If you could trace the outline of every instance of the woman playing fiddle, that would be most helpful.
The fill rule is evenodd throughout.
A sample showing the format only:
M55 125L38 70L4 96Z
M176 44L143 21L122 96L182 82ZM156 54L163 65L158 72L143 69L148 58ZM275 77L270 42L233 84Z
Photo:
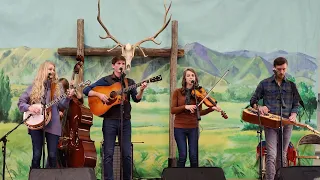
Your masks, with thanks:
M193 95L197 94L193 91L194 86L198 87L198 78L196 73L193 69L189 68L183 72L182 87L175 90L172 97L171 110L171 114L175 114L174 127L174 134L178 149L179 157L177 165L179 167L185 167L187 156L187 141L188 139L189 153L189 158L191 167L198 167L198 144L199 128L198 130L199 122L197 119L197 111L196 100ZM219 112L221 111L220 107L216 105L203 110L202 109L202 105L199 106L200 115L202 116L214 111L215 110Z

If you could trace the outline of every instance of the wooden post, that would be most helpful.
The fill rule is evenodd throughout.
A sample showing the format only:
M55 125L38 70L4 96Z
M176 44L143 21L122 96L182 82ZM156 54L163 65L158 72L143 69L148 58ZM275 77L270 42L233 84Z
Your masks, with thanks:
M84 19L78 19L77 22L77 51L76 58L78 62L75 66L74 69L75 71L77 68L77 74L75 77L74 75L72 80L75 81L76 84L83 82L84 78L84 56ZM80 98L83 103L83 89L85 88L81 87L83 88L77 88L76 95L79 100Z
M171 108L171 98L174 91L176 87L177 81L177 67L178 47L178 21L173 20L175 21L172 21L172 43L171 50L170 69L170 94L169 109L172 109ZM174 115L171 114L170 110L169 111L169 153L168 166L171 167L176 167L177 162L176 157L176 145L174 137Z
M76 53L77 57L77 60L82 60L80 59L84 58L84 19L78 19L77 22L77 55Z

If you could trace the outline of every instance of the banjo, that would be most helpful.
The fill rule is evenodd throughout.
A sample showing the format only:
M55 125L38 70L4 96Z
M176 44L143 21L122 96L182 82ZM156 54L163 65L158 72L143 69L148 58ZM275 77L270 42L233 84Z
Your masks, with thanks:
M66 93L64 93L52 101L45 105L44 111L43 113L42 103L34 104L33 105L40 108L40 114L35 114L34 112L28 111L24 112L23 115L23 119L28 119L24 121L24 123L29 129L33 130L37 130L43 128L44 114L45 112L45 125L46 125L50 122L51 118L51 111L45 111L48 109L52 106L58 103L63 99L67 97L69 95ZM79 83L77 86L72 88L73 90L74 88L76 92L76 88L80 87L84 87L90 85L90 80L87 80L87 81Z

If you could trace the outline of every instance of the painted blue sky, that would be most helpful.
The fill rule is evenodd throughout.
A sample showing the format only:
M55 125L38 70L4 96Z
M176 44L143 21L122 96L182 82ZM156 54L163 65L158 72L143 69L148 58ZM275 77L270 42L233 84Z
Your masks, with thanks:
M320 21L320 0L284 0L280 1L274 0L266 1L248 0L244 1L234 0L173 0L171 11L173 20L179 20L179 44L183 45L193 42L198 42L212 49L222 52L246 49L251 51L268 52L283 50L291 52L301 52L315 57L319 57ZM104 31L96 20L97 12L97 0L58 0L54 1L44 0L21 1L2 0L0 8L0 48L6 48L22 46L47 48L68 47L76 47L76 20L82 17L85 21L85 43L90 46L100 47L113 44L112 40L101 40L98 35L104 35ZM104 23L118 40L125 44L129 42L134 43L155 33L160 27L163 20L164 9L162 0L101 0L101 16ZM160 47L171 46L171 24L157 39L162 42ZM152 43L145 43L143 47L159 47ZM171 1L166 0L166 5Z

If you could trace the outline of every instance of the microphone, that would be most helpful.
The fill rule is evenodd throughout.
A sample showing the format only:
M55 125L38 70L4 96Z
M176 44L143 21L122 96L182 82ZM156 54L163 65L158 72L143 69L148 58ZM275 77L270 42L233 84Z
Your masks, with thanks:
M119 69L122 73L123 69L121 66Z
M191 83L194 84L195 82L196 81L192 80Z
M273 69L274 74L277 75L277 70Z
M276 97L276 100L278 100L281 101L281 106L282 106L282 108L286 108L286 105L283 98L282 98L281 94L280 94ZM280 87L280 86L279 86ZM281 92L280 93L281 93ZM281 98L281 99L280 99Z
M50 78L51 74L52 73L48 73L47 79L51 79L51 76Z

